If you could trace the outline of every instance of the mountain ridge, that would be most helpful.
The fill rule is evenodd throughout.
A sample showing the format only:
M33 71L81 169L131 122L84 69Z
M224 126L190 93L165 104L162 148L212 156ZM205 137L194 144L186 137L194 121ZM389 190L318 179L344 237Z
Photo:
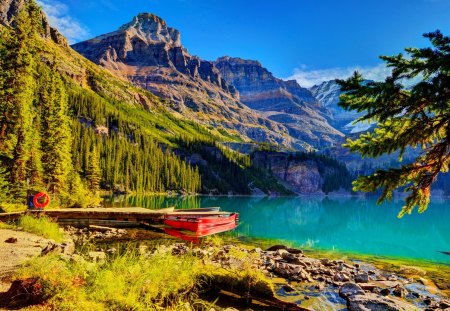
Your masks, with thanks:
M167 100L169 104L169 108L185 117L196 120L208 126L221 127L225 130L258 142L267 142L289 146L293 143L285 127L264 117L240 103L238 92L224 80L213 62L206 61L192 55L182 46L179 31L169 27L164 20L151 13L140 13L130 22L125 24L115 31L72 45L75 50L95 63L109 70L116 75L129 81L136 86L143 88Z
M281 123L287 127L290 134L296 139L307 143L303 146L305 149L312 148L319 148L333 145L340 141L344 136L343 134L331 126L323 115L320 104L309 90L300 86L296 80L289 80L287 81L277 78L266 68L259 61L251 60L245 60L241 58L225 56L217 59L215 63L217 67L221 72L225 80L239 91L241 101L251 108L260 111L263 115L272 120Z

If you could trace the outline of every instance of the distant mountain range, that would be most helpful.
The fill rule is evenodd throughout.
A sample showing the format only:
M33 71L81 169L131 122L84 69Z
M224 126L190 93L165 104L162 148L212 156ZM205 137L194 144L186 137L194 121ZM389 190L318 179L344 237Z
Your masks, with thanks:
M252 141L271 143L299 150L320 149L338 144L342 142L346 132L351 132L345 126L352 121L355 115L344 111L337 106L339 89L334 81L327 82L310 90L302 87L294 80L287 81L277 78L257 61L228 57L222 57L213 62L204 60L190 54L181 43L179 31L168 26L164 20L152 14L142 13L117 30L71 46L78 52L95 63L100 65L137 86L146 89L168 101L170 108L186 117L214 127L218 127L247 138Z

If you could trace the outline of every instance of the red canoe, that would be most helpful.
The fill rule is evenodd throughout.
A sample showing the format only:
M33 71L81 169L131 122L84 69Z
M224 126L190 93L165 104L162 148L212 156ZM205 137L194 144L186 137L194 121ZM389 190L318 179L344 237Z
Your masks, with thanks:
M188 215L179 215L181 216L169 215L165 216L164 224L176 229L182 229L190 231L197 232L201 230L205 230L209 229L213 227L227 225L236 224L238 220L238 213L232 213L228 214L209 216L199 216L191 217Z
M236 228L238 224L234 223L230 223L223 225L215 226L205 229L194 232L181 231L176 229L170 228L166 228L164 229L166 233L172 236L180 238L187 241L191 241L196 243L198 242L200 237L204 237L210 235L228 231Z

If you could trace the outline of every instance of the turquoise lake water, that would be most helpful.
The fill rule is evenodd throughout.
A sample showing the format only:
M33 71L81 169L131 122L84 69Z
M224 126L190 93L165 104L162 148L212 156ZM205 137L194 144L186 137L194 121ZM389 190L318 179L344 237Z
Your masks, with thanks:
M365 254L423 259L450 264L450 256L440 252L450 252L450 199L433 199L427 211L422 214L414 213L398 220L397 215L402 205L402 200L386 203L382 205L376 205L376 198L355 198L299 197L293 198L245 197L212 197L208 196L190 197L121 197L112 199L105 205L124 206L140 206L150 208L160 208L170 206L181 208L220 206L222 210L240 212L240 225L235 231L237 235L288 241L296 246Z

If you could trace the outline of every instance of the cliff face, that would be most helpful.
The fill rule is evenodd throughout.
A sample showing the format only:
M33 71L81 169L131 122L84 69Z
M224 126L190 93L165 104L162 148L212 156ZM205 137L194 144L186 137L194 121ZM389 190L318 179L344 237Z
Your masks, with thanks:
M148 90L157 95L168 100L170 108L186 117L217 127L222 127L236 132L256 141L273 142L291 146L291 140L285 127L262 116L239 102L239 96L234 87L225 82L221 74L214 64L192 55L182 46L178 30L167 26L166 22L155 15L146 13L137 15L130 23L125 24L116 31L73 45L74 49L95 63L130 81L135 85Z
M302 141L306 142L305 146L309 145L318 148L332 145L341 140L344 135L329 124L324 116L321 115L320 104L309 90L301 87L295 80L285 81L275 77L257 61L226 57L223 57L216 60L215 64L220 71L225 80L239 91L241 101L251 108L260 111L263 115L272 120L281 123L287 127L291 136Z
M298 194L313 194L322 193L321 187L323 183L323 178L321 177L317 163L311 160L303 161L292 159L288 154L275 152L255 152L252 156L252 163L257 167L271 171L280 181L292 191Z
M345 191L350 192L352 177L344 164L340 163L336 160L308 153L295 153L258 151L251 154L252 162L254 166L265 171L269 171L278 178L281 184L293 192L299 194L318 194L327 193L335 191Z
M0 0L0 24L6 26L14 26L15 21L14 21L16 17L20 12L29 2L28 0ZM56 43L63 46L68 46L66 38L60 34L58 30L54 28L49 25L47 17L42 12L41 16L43 29L42 37L53 40Z

